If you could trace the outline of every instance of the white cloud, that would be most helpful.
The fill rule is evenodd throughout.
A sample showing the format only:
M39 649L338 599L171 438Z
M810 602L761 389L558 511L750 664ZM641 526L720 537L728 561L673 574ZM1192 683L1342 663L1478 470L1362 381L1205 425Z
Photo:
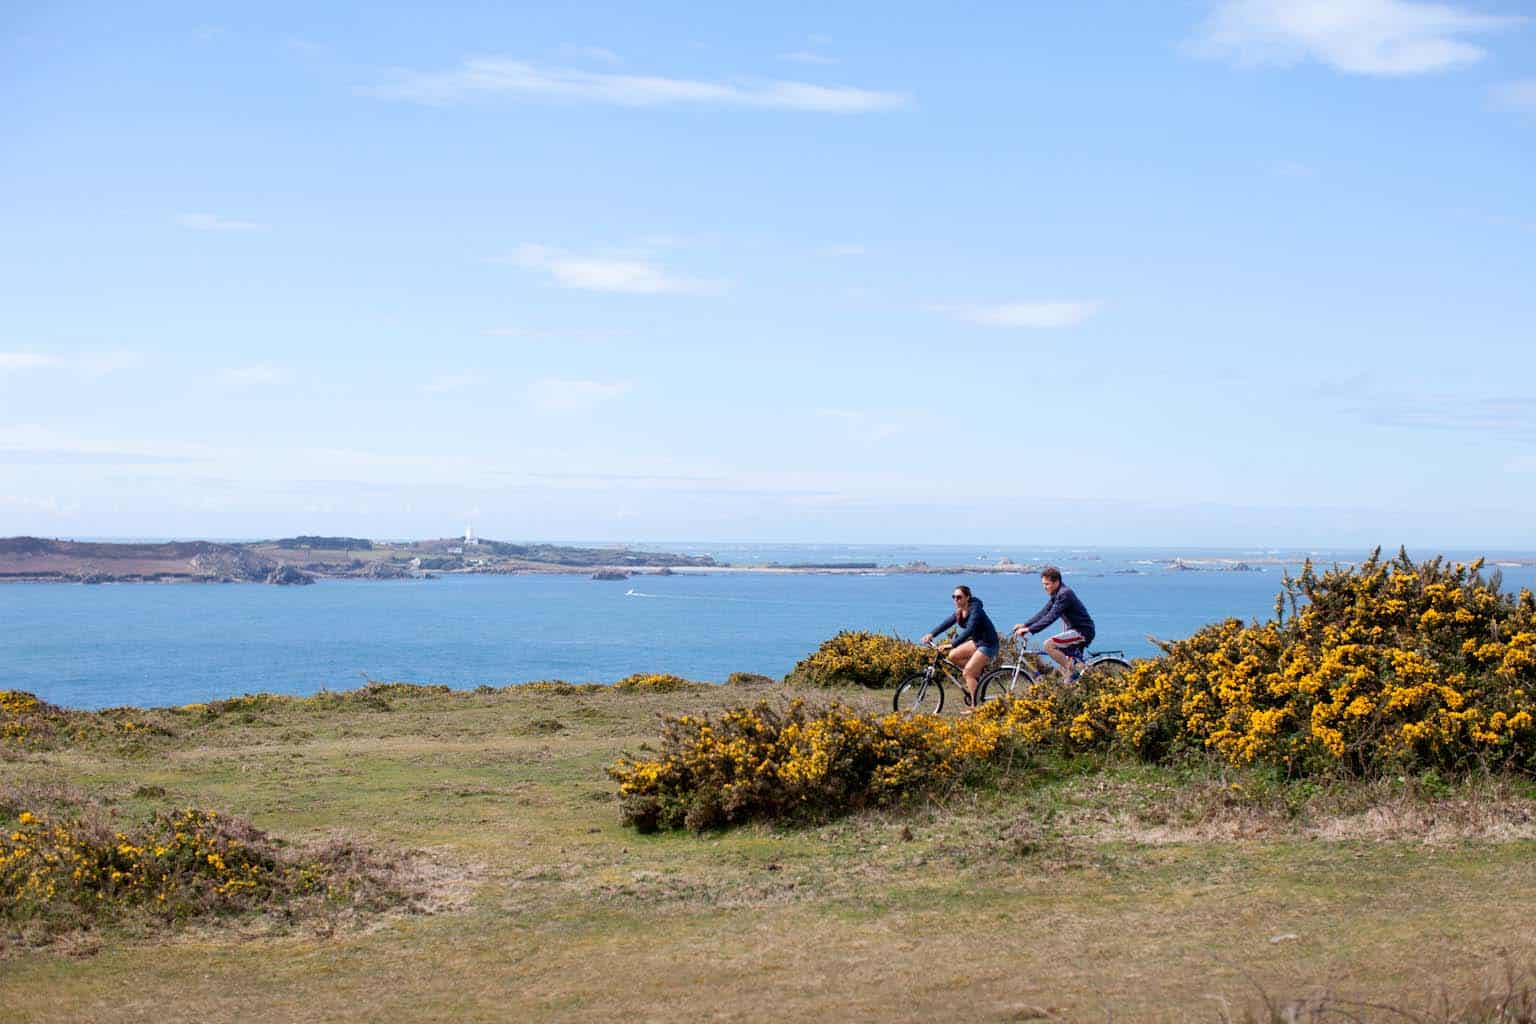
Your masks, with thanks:
M559 52L565 56L610 64L619 64L623 62L621 57L614 52L602 47L586 45L567 45L560 47Z
M1198 55L1230 60L1241 66L1287 66L1313 59L1345 73L1372 75L1408 75L1439 71L1480 61L1487 52L1462 37L1512 28L1524 22L1524 18L1481 14L1448 4L1413 2L1409 0L1220 0L1191 47Z
M102 351L62 355L33 352L0 352L0 372L27 370L56 370L94 377L140 366L144 361L141 354L123 351Z
M590 411L597 406L627 393L632 388L628 382L610 382L546 378L531 383L526 390L530 404L541 411L566 413Z
M58 357L39 353L27 352L0 352L0 371L34 369L57 366L61 362Z
M838 421L843 425L850 440L862 443L871 443L880 441L900 432L901 428L898 424L877 419L862 411L843 409L818 409L817 415Z
M180 225L193 230L237 233L260 232L269 230L269 226L259 223L228 218L206 213L186 213L178 216L175 221Z
M219 371L217 377L224 384L238 386L256 386L274 383L282 379L285 375L284 371L270 364L263 363L238 367L226 368Z
M1099 303L1076 301L1053 301L1049 302L1010 303L995 305L936 305L925 307L928 311L948 314L970 323L993 327L1047 329L1075 326L1084 322L1097 312Z
M1523 395L1490 396L1398 395L1370 398L1354 407L1354 411L1372 425L1392 428L1479 433L1510 439L1536 439L1536 397Z
M74 517L79 515L80 507L77 502L64 502L54 496L33 496L8 494L0 496L0 507L15 508L30 512L39 512L58 517Z
M807 50L794 51L796 52L779 54L779 59L803 64L824 65L834 65L841 62L838 58L830 57Z
M522 268L547 273L560 286L577 290L639 294L712 294L722 290L720 283L675 275L653 260L638 258L617 258L604 255L576 255L534 244L520 245L511 261Z
M493 58L468 59L455 69L438 72L401 71L393 84L366 90L375 95L432 104L447 104L484 96L551 99L635 107L651 107L687 105L788 110L828 113L857 113L894 109L908 105L905 95L843 86L825 86L793 81L772 80L748 84L537 67L527 62Z
M421 386L422 392L429 394L444 394L462 391L472 386L481 379L477 373L465 373L436 375Z
M1525 79L1504 83L1493 88L1491 95L1492 103L1499 109L1523 112L1536 112L1536 79Z
M1276 177L1291 179L1311 179L1317 177L1317 171L1313 166L1299 161L1291 160L1282 160L1270 164L1268 168L1270 174Z
M75 463L176 463L198 461L210 457L210 451L202 446L173 442L147 443L119 440L103 441L64 434L37 423L24 423L0 427L0 460L14 462L23 459L40 462Z

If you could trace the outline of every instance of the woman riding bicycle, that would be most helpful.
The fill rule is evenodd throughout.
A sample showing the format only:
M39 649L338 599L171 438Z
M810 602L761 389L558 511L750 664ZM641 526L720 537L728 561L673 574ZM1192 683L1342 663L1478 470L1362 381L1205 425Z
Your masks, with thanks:
M976 688L982 672L999 651L999 637L994 625L983 609L983 602L973 597L969 586L959 585L951 595L956 610L920 640L925 644L930 643L935 635L941 634L955 625L961 628L954 638L948 656L951 663L962 669L966 690L965 702L967 706L973 705Z

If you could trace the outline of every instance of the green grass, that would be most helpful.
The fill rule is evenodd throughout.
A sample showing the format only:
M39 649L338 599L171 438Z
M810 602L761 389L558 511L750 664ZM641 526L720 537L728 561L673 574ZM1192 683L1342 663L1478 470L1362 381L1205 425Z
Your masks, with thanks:
M294 842L337 833L396 849L422 849L436 868L436 913L383 915L353 927L279 926L258 918L197 924L177 931L115 927L70 936L46 948L11 947L0 964L0 1004L14 1021L406 1020L440 1021L819 1018L1020 1020L1039 1010L1063 1019L1218 1020L1213 993L1245 1006L1258 989L1286 998L1324 987L1341 994L1423 1008L1437 984L1459 995L1536 954L1527 896L1536 886L1536 801L1528 782L1505 779L1298 783L1193 764L1173 769L1108 761L1035 761L977 790L957 790L918 806L798 828L757 826L719 833L639 835L621 827L606 764L656 738L660 713L709 711L779 693L767 685L664 693L502 691L261 702L222 713L152 711L133 715L174 735L110 737L10 754L0 767L7 785L66 784L86 791L127 820L189 804L234 813ZM839 694L878 711L888 693Z

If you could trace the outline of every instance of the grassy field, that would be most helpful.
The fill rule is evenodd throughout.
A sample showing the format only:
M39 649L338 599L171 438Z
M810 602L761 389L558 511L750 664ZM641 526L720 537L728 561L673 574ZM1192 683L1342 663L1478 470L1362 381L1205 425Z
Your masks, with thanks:
M875 1019L882 1020L1220 1020L1223 1013L1320 992L1426 1010L1442 989L1454 1003L1536 960L1536 789L1509 778L1447 784L1433 777L1331 785L1101 761L1019 763L993 786L945 793L913 808L793 828L749 827L720 833L639 835L621 826L606 764L656 738L661 712L708 712L745 699L784 700L783 687L766 685L648 694L601 689L562 694L527 688L447 694L398 690L330 705L259 701L215 713L158 711L135 715L148 734L9 754L0 769L10 787L76 786L127 819L178 806L220 809L291 841L340 834L389 850L416 850L430 910L283 926L260 917L200 923L176 930L115 927L67 935L40 949L13 942L0 959L0 1001L6 1021L430 1020L434 1021ZM889 694L857 692L850 699L876 710Z

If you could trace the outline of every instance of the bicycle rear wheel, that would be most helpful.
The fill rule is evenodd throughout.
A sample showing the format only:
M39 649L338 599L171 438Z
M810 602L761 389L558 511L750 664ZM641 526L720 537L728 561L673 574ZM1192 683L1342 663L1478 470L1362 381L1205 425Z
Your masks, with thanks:
M1087 665L1084 671L1084 677L1090 677L1093 682L1102 682L1118 679L1131 671L1130 663L1122 659L1110 657L1094 661Z
M995 667L983 675L978 686L978 705L1014 693L1016 665L1004 664ZM1020 670L1017 677L1019 686L1027 685L1030 678L1027 670Z
M897 687L893 701L893 707L895 711L909 715L923 713L939 714L944 706L944 688L937 674L931 677L922 673L911 675Z

